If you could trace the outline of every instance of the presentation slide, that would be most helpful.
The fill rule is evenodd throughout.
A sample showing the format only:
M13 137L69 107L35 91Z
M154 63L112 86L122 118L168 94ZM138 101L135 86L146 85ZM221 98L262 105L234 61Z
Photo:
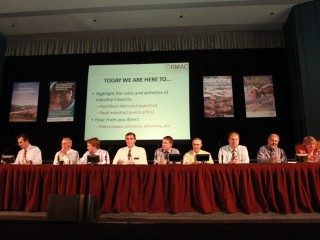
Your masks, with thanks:
M86 112L85 133L85 140L94 137L96 137L103 141L112 140L124 140L127 132L133 132L137 135L137 140L159 140L168 135L172 136L175 140L190 140L190 134L189 93L189 63L183 63L132 64L120 65L93 65L89 66L87 95Z

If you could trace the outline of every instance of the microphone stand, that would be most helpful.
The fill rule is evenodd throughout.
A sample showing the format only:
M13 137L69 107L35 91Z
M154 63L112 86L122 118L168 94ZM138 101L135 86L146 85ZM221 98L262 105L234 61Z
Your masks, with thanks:
M106 149L107 153L105 157L106 165L107 163L107 159L108 161L107 157L109 154L110 161L110 165L112 165L113 161L112 162L109 152L111 148L112 150L113 146L114 145L110 146L107 150Z
M60 160L60 155L61 151L60 151L57 157L58 163L58 165L63 165L64 163L64 161L62 160Z
M223 159L223 155L222 148L219 140L218 144L220 148L219 151L221 150L221 163L224 164Z
M157 150L158 150L160 146L160 142L157 146L156 150L155 150L153 163L154 165L158 165L157 154Z

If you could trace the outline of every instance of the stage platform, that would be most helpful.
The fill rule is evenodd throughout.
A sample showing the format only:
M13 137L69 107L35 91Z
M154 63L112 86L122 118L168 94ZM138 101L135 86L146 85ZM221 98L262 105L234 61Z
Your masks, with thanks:
M172 224L179 223L320 223L320 213L306 213L292 214L264 213L245 214L240 212L231 214L221 212L206 214L195 212L184 212L175 214L165 213L130 212L124 212L120 213L101 213L99 218L95 223L103 223L136 224L157 224L168 223ZM0 211L0 220L27 221L47 221L47 212L36 212L14 211Z
M2 174L1 189L3 189L0 204L5 211L0 211L0 239L21 239L26 240L47 239L74 239L78 240L87 239L137 239L160 240L179 239L185 240L192 239L202 240L223 239L253 239L257 240L272 239L314 239L320 235L319 165L273 164L229 166L220 165L214 166L112 166L105 167L97 166L5 166L1 168ZM51 194L95 196L99 197L101 214L96 221L67 222L69 221L52 222L47 220L48 199ZM68 211L63 210L64 219ZM67 209L72 209L73 203ZM15 211L21 208L25 211ZM63 202L62 206L69 206ZM53 212L58 212L56 207Z
M186 212L176 214L162 213L161 214L153 213L132 212L128 213L102 213L96 222L48 222L46 212L40 212L0 211L0 227L1 239L7 240L18 239L28 240L43 239L47 240L51 239L68 240L73 239L82 240L113 239L138 239L167 240L172 239L191 240L227 239L225 240L244 239L274 240L313 239L318 237L320 233L320 213L315 213L287 214L267 213L261 213L249 214L239 213L229 214L221 212L217 213L205 214L193 212L192 213Z

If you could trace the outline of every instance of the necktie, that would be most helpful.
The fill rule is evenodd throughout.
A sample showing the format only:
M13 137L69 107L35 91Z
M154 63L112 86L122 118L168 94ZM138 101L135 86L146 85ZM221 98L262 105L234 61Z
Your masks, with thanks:
M231 160L236 160L237 159L236 152L235 150L232 150L232 156Z
M128 154L128 160L131 160L131 149L129 149Z
M23 160L23 164L25 164L27 159L27 151L28 150L24 149Z
M165 152L165 160L168 160L169 158L169 152Z

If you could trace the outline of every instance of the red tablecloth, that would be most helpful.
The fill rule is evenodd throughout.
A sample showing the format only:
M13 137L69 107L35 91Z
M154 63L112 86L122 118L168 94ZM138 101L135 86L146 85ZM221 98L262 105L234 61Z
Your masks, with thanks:
M47 211L49 194L91 194L100 199L101 212L170 212L174 213L195 211L206 213L221 211L232 213L239 211L249 213L271 211L281 213L320 212L320 164L255 164L233 165L219 165L180 165L158 166L94 166L90 165L60 166L47 165L37 166L0 165L0 210Z

